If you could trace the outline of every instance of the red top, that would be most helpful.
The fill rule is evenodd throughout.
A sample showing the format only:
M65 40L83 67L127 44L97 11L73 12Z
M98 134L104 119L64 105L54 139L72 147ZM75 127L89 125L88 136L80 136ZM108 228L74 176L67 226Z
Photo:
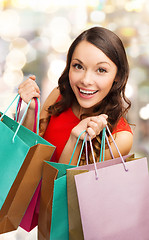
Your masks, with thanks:
M58 162L59 159L64 147L65 147L67 141L68 141L71 131L80 121L74 114L71 108L69 108L69 109L65 111L58 116L51 116L50 121L44 135L44 139L46 140L55 146L56 146L55 157L51 160ZM130 127L127 122L125 122L123 118L121 118L117 125L116 129L114 130L112 134L122 131L127 131L132 132Z

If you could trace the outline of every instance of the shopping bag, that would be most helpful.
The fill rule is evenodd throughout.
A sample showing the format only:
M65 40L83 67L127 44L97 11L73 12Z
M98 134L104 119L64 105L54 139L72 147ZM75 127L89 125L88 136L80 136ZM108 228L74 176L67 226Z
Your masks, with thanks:
M54 180L56 179L58 172L58 170L50 165L48 161L47 163L46 160L43 164L42 177L42 183L40 199L40 204L38 222L38 240L49 240L50 238L50 228L51 224L52 206L53 198Z
M95 169L94 164L87 164L89 165L85 165L69 169L67 169L67 189L68 209L69 229L69 240L73 240L77 239L82 240L84 239L82 228L82 225L80 215L78 200L77 196L76 187L75 183L74 176L81 173L86 172L93 170ZM105 161L101 161L96 163L97 169L100 168L102 168L120 163L121 163L121 158L114 158L112 151L109 144L108 140L107 138L107 142L109 146L109 149L113 158L114 159L112 159ZM126 161L133 157L134 160L134 154L130 154L122 157ZM86 148L86 162L88 162L88 155L87 146L87 142L85 142ZM103 147L103 152L105 149L105 145L101 147Z
M68 209L68 213L69 231L69 240L77 239L82 240L84 239L83 236L82 226L81 221L79 209L77 194L76 189L74 177L76 175L85 172L89 171L87 170L76 170L72 169L67 171L67 195Z
M39 211L40 197L41 183L41 179L34 194L27 208L19 226L25 230L29 232L35 227L38 225L38 217ZM38 104L38 102L36 98L34 98L35 102L35 119L34 123L33 132L39 134L39 123L37 122L39 109ZM16 108L16 113L15 118L18 121L20 113L21 106L22 100L20 97Z
M80 215L78 200L75 183L74 176L81 173L86 172L93 170L94 170L94 164L88 164L90 165L85 165L70 169L67 170L67 192L68 206L68 210L69 230L69 240L73 240L77 239L82 240L84 239L83 235L82 226ZM121 161L120 156L119 158L111 159L104 162L100 162L96 163L97 167L97 169L106 167L111 166L116 164L121 163ZM132 154L124 156L123 157L125 161L130 159L131 155Z
M85 240L93 239L100 240L147 240L149 236L148 226L149 222L149 185L148 166L146 158L138 159L134 161L124 162L122 157L122 163L121 163L103 168L97 169L96 163L94 163L94 170L86 173L75 175L75 180L79 205L82 227Z
M71 162L77 145L81 135L83 131L78 138L72 155L69 164L63 164L59 163L51 162L48 161L44 163L41 192L40 207L38 223L38 239L41 240L53 240L65 240L69 239L68 215L67 198L67 185L66 170L70 168L74 168L76 166L71 165ZM83 150L84 140L82 146L80 153L80 157L81 156L82 148Z
M51 162L46 162L44 166L45 167L48 163L49 173L49 179L48 183L46 182L46 186L45 186L41 188L41 203L39 212L38 229L38 235L40 240L43 239L48 239L52 240L52 239L56 240L59 239L63 240L63 239L67 240L68 238L68 221L67 204L67 200L66 179L66 169L68 168L75 167L72 165L63 164ZM47 206L45 206L45 211L47 215L43 213L44 209L43 210L43 205L44 201L43 198L48 200ZM44 192L44 187L46 187L47 189L47 183L49 190L45 191ZM57 179L56 177L56 173L58 170ZM53 176L52 174L54 171L55 175ZM45 222L43 219L43 214L44 216ZM45 224L47 226L42 226ZM43 178L44 180L44 176L43 174Z
M28 105L20 122L20 123L17 122L5 115L6 112L10 107L17 97L12 101L12 102L0 119L0 129L1 133L0 142L0 183L0 233L11 231L17 229L38 185L41 178L42 164L43 160L50 160L55 148L54 146L39 136L23 126L21 124L28 108L29 104Z
M19 226L28 232L29 232L35 227L38 225L39 206L40 204L40 198L41 184L42 180L41 179L34 194L24 215Z

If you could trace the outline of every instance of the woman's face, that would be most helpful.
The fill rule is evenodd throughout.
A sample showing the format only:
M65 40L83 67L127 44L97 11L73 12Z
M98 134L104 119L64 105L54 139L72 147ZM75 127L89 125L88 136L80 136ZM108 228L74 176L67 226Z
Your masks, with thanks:
M111 88L117 72L117 67L102 51L92 44L86 41L83 41L78 44L73 53L70 65L69 75L69 79L71 87L73 91L80 106L86 110L93 107L101 102L109 92Z

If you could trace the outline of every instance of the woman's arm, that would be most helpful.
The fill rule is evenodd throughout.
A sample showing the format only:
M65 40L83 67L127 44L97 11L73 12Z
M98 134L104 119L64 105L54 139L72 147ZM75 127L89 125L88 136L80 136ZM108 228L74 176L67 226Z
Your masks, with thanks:
M36 77L34 75L30 77L22 83L20 85L18 89L18 92L24 102L28 104L28 103L32 98L32 100L28 109L25 119L23 123L24 126L31 130L33 130L34 121L35 115L35 102L33 98L37 97L38 98L40 99L40 91L38 86L36 82L35 81ZM57 99L59 95L59 91L56 87L49 95L45 102L43 106L40 114L40 118L46 118L48 117L48 113L47 110L50 105L54 104L54 103ZM43 127L46 129L46 126Z
M127 155L130 151L132 147L133 141L133 134L131 132L127 131L120 131L122 132L118 132L112 135L120 152L122 156ZM112 151L115 158L119 157L119 155L115 146L110 136L109 139L109 140ZM105 160L111 159L112 158L110 153L109 149L106 149L105 152Z
M113 135L113 137L115 141L122 156L126 155L130 152L133 142L133 134L127 131L122 131ZM68 164L70 160L72 153L76 143L79 132L81 132L78 125L72 130L72 131L63 151L59 160L59 162ZM76 165L78 160L79 155L82 144L82 140L80 140L77 147L71 164L74 165ZM90 129L92 132L92 134L90 134L91 138L93 138L97 132L102 131L102 130L106 125L104 121L100 126L98 124L98 127ZM119 157L119 155L115 146L110 136L109 139L109 140L112 151L115 158ZM112 159L109 149L106 149L105 152L105 160ZM88 125L90 121L88 117L86 120L88 123ZM81 138L82 139L84 138L85 134L83 134ZM86 125L86 129L88 132L88 129ZM85 125L84 128L85 130ZM81 130L83 129L82 127Z
M35 102L33 98L36 97L40 99L40 91L38 86L35 81L36 77L34 75L30 77L18 86L18 92L23 101L27 104L28 104L31 99L33 99L32 100L29 107L25 118L23 124L26 127L31 130L33 130L34 121L35 115Z

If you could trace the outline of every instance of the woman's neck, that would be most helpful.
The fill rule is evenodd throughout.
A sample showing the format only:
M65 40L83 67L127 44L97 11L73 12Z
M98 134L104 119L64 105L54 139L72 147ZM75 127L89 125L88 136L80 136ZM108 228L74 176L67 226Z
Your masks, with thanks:
M72 108L71 106L73 112L76 117L80 119L80 115L81 116L83 112L82 111L82 107L80 107L80 106L76 101L72 104Z
M74 101L71 108L72 108L72 110L75 116L77 116L80 120L80 118L83 114L86 115L90 115L88 114L92 112L92 109L87 109L80 106L77 101Z

